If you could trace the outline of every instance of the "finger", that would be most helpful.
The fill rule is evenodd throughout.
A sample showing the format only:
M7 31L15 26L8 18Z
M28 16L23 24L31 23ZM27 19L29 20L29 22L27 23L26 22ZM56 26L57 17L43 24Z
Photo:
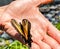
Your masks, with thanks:
M52 0L42 0L44 1L40 0L17 0L15 1L14 1L10 4L8 8L7 7L8 12L10 12L14 14L17 14L17 16L20 15L21 12L27 11L32 8L32 7L40 4L41 1L41 3L50 2ZM29 7L28 8L28 6L29 6ZM18 11L19 11L19 12L18 13Z
M53 0L42 0L44 1L40 0L34 0L32 1L36 4L34 5L37 6L43 4L47 4L53 2Z
M31 2L33 1L27 0L16 0L18 1L13 1L6 10L5 13L7 13L15 17L16 15L16 19L18 16L18 19L20 14L21 16L20 12L21 13L25 12L32 8L32 6L33 6ZM28 8L28 6L29 6L29 7ZM18 13L18 11L19 11L19 12Z
M51 47L49 45L42 41L38 38L36 38L32 37L32 41L36 43L38 45L40 45L38 46L42 49L51 49Z
M51 24L49 24L48 29L48 34L55 39L60 43L60 31L55 27Z
M53 2L53 0L42 0L44 1L41 0L41 4L47 4Z
M39 45L35 44L37 43L32 42L31 44L31 48L29 49L40 49Z
M37 30L35 29L37 28L32 29L34 28L31 28L32 33L31 31L32 38L31 36L32 41L36 43L38 45L40 45L38 46L42 49L51 49L50 46L40 40L43 40L43 36L46 34L43 33L41 28ZM40 33L39 31L40 29ZM32 25L32 27L33 27L33 26Z
M45 34L44 39L43 41L49 45L51 45L49 46L53 49L60 49L60 46L58 42L54 39L47 35L46 36Z
M54 27L52 23L50 23L48 19L44 17L45 16L40 13L39 15L47 22L44 24L47 24L46 30L47 28L46 32L52 37L60 43L60 32L55 26Z

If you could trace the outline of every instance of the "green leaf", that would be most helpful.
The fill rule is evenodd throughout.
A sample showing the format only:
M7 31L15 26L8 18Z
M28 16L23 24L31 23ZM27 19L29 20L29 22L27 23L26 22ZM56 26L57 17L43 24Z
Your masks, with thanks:
M58 30L60 30L60 22L56 24L55 25Z
M16 40L17 41L15 41L9 45L6 49L29 49L29 47L25 45L24 45L20 42Z

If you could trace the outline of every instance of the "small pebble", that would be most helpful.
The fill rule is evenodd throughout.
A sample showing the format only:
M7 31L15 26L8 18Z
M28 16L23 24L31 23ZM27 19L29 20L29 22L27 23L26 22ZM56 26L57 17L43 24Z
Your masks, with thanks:
M1 38L8 39L12 38L5 32L1 35Z

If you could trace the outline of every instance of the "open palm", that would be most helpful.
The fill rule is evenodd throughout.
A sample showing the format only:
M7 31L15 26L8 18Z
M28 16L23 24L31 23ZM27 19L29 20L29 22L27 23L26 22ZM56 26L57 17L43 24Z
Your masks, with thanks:
M39 8L37 6L40 4L46 3L52 1L50 0L43 0L45 1L39 0L18 0L11 3L11 4L0 8L2 9L0 11L1 11L0 16L0 27L1 25L5 27L4 28L8 34L12 36L14 38L22 42L20 39L21 39L20 36L11 24L10 20L11 22L11 19L15 19L17 22L21 22L23 18L24 19L28 19L30 21L31 25L31 32L30 32L32 36L32 42L33 40L31 49L60 49L60 43L59 45L60 41L60 38L59 40L60 36L60 31L57 30L45 17L39 12ZM48 36L47 34L48 32Z

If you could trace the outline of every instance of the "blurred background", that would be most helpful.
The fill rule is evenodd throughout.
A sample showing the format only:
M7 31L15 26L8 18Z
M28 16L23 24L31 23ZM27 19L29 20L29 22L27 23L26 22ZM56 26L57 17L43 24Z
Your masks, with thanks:
M60 0L55 0L55 2L48 4L44 5L40 5L39 7L40 13L41 11L43 15L53 24L60 30ZM4 33L0 33L0 49L2 49L8 45L14 42L14 39L9 36L6 32L2 32ZM4 6L9 4L13 1L15 0L0 0L0 7L3 6ZM15 45L16 45L16 44L15 43Z
M60 22L60 0L55 0L55 2L45 5L41 5L39 9L45 16L51 23L55 24L59 22Z

